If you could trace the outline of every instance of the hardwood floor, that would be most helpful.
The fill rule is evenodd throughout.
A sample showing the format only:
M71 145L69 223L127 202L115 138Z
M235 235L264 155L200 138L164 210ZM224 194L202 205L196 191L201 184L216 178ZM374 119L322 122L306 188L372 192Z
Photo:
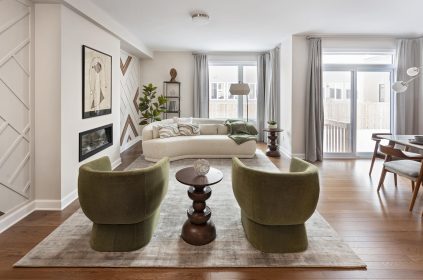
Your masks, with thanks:
M97 268L15 268L11 266L79 208L78 202L73 203L63 211L39 211L32 214L5 232L0 235L0 279L201 279L367 279L423 279L423 226L421 214L423 203L422 195L419 196L413 212L408 212L408 204L411 198L411 187L408 181L400 179L397 188L394 187L392 175L387 177L385 186L378 195L376 189L381 169L381 161L377 162L371 178L367 175L371 160L327 160L319 165L321 182L321 194L318 206L318 210L343 238L368 265L368 270L318 269L229 269L149 269L133 268L129 269ZM123 162L120 170L128 165L141 152L139 144L122 155ZM283 170L288 168L289 160L272 158L273 162ZM260 143L259 148L265 150L265 145Z

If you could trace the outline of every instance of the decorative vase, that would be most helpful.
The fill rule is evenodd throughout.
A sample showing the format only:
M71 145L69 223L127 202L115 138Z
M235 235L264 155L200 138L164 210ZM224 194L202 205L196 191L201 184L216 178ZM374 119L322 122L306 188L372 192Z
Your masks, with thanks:
M268 128L271 129L277 129L278 125L276 124L268 124Z
M202 176L206 175L209 171L210 169L210 165L208 161L204 159L199 159L194 162L194 166L193 166L195 171L198 176Z

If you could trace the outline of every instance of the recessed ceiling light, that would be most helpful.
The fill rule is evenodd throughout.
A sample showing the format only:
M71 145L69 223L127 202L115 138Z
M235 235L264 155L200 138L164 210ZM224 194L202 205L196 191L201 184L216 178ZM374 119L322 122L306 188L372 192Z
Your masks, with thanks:
M195 24L201 25L205 25L205 24L209 23L210 18L208 14L201 12L195 12L191 14L192 20Z

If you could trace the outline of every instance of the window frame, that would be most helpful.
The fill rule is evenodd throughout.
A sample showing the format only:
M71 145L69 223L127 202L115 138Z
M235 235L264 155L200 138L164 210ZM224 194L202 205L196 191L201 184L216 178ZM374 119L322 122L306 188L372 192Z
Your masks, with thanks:
M244 78L243 76L244 72L244 66L253 66L257 67L257 61L249 60L242 61L230 60L209 60L208 66L210 71L211 66L238 66L238 81L243 82ZM237 107L237 118L243 119L244 111L243 105L244 103L244 98L237 98L238 102ZM211 99L209 95L209 100L232 100L237 97L229 98L229 92L229 88L226 89L228 90L224 89L224 93L227 91L228 95L224 94L225 98L223 99ZM248 94L248 100L257 100L257 84L256 82L255 91L255 99L250 99ZM252 119L248 121L256 122L256 119ZM209 82L209 88L211 83L220 83L218 82ZM210 105L209 107L209 116L210 114Z

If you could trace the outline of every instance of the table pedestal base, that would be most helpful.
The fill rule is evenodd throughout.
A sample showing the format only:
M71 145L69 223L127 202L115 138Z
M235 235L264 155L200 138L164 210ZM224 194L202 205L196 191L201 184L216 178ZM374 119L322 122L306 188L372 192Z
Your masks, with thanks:
M208 221L204 224L194 224L187 220L182 227L182 231L181 236L184 241L192 245L200 246L205 245L215 240L216 236L216 231L214 223L212 221Z

